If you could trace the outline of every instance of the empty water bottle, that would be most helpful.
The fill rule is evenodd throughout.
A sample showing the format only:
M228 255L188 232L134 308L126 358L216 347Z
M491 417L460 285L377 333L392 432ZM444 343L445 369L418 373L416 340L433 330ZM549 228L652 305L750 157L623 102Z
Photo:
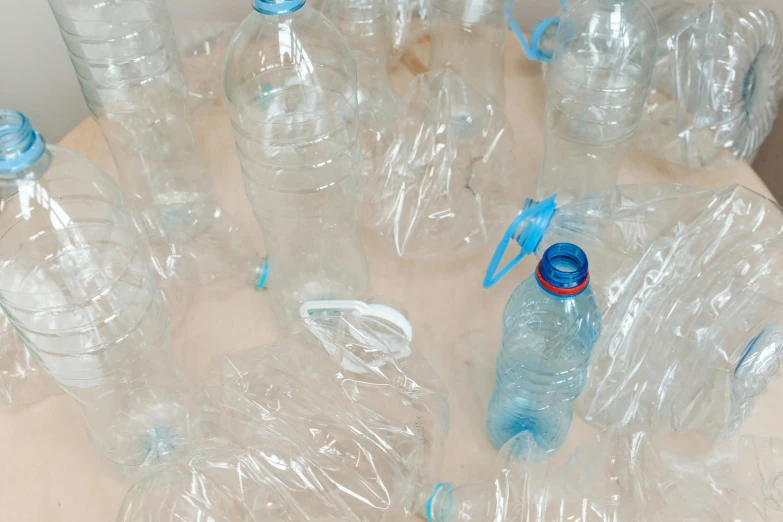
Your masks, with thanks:
M573 244L559 242L546 250L535 272L515 289L504 311L502 347L496 362L497 387L490 401L487 424L491 441L498 449L518 433L528 431L543 450L552 451L560 447L565 440L572 418L572 405L584 386L588 360L601 331L601 314L595 294L589 284L588 260L584 252Z
M224 72L224 85L248 198L262 227L268 253L270 285L275 310L282 324L288 324L298 316L301 304L309 300L362 299L368 287L368 267L359 237L357 216L362 186L361 157L358 136L356 65L344 38L325 16L305 4L305 0L254 0L254 11L243 21L229 46Z
M22 113L0 110L0 306L42 368L78 402L95 448L126 476L153 466L189 440L189 388L186 379L182 377L169 349L169 327L166 309L120 190L113 181L89 160L60 147L47 146Z
M392 48L392 27L390 17L390 7L385 1L371 0L330 0L322 4L320 11L327 16L337 29L341 31L353 52L361 51L376 61L386 64Z
M656 57L657 31L653 16L643 0L585 0L563 8L557 30L557 40L547 80L548 87L544 121L544 157L536 188L537 200L557 192L560 202L567 202L589 193L597 192L616 184L620 167L638 126Z
M504 50L508 24L508 20L506 7L513 0L433 0L431 28L431 39L432 43L429 69L433 71L445 68L451 68L476 87L493 98L498 103L503 105L505 100L504 71Z
M94 0L49 0L70 56L86 102L102 130L120 172L120 181L129 200L137 227L146 239L156 244L157 266L165 277L175 276L187 282L206 284L244 274L250 279L255 256L238 230L226 217L218 205L211 177L194 137L190 122L188 91L177 45L165 0L144 0L129 2Z

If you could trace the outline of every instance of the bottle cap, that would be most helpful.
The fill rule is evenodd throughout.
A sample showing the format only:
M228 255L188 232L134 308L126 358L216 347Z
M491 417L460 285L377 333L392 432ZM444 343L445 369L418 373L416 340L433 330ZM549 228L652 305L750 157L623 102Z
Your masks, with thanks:
M265 15L281 16L295 12L305 5L306 0L253 0L253 8L258 12Z
M484 288L491 288L526 256L534 253L540 243L556 209L555 194L544 200L538 203L531 199L527 200L522 210L508 228L497 248L487 269L483 284ZM500 263L512 239L519 244L521 252L503 267L499 268Z
M44 140L25 115L17 111L2 109L0 113L0 176L17 173L25 170L34 164L45 153L45 144Z

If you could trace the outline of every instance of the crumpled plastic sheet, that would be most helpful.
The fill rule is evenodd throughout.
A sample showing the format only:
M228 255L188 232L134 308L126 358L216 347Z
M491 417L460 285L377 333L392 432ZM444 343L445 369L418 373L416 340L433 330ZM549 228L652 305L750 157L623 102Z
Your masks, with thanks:
M724 167L737 160L751 161L772 129L783 92L783 43L779 21L772 11L747 3L728 0L711 1L707 7L679 0L665 0L652 7L659 27L659 56L636 141L639 148L652 156L690 167Z
M18 406L33 403L55 394L59 391L57 387L41 368L26 348L22 339L16 331L10 324L4 313L0 312L0 403L9 406Z
M128 493L118 519L122 522L141 522L273 520L287 521L316 520L390 520L415 512L423 490L439 466L448 417L445 388L428 364L414 351L406 358L408 341L397 329L380 320L354 315L325 315L302 320L302 329L278 345L255 348L224 356L205 376L201 418L201 443L164 471L136 484ZM342 367L348 360L357 371L350 371Z
M377 172L369 175L365 184L364 206L369 209L363 222L390 243L398 255L405 258L461 258L479 252L517 210L523 191L515 162L512 130L501 108L486 95L475 89L453 71L441 70L417 76L410 84L403 98L401 113L394 139Z
M537 252L563 240L573 242L584 249L590 261L591 281L602 307L604 328L591 356L586 384L575 406L586 420L602 426L622 426L633 431L664 432L696 432L713 440L734 431L746 417L756 397L777 373L783 344L783 277L777 267L783 266L783 211L777 204L739 185L711 191L673 184L654 184L618 187L558 208Z
M604 431L583 443L564 466L519 456L518 446L528 449L523 434L513 439L501 450L495 466L496 474L487 481L465 486L440 485L431 505L430 522L559 522L662 522L676 520L707 522L758 522L783 520L783 441L750 436L743 436L728 440L703 452L682 452L682 445L676 449L661 449L658 440L643 432L627 433Z

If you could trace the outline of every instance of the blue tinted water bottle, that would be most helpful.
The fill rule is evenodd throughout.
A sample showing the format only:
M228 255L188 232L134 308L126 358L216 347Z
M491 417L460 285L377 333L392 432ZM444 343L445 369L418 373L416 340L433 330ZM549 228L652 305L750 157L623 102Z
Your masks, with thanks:
M563 444L572 420L572 404L583 388L589 357L601 331L601 315L597 299L590 285L587 256L578 246L568 243L557 243L546 250L535 272L515 289L504 311L502 347L496 362L496 387L489 404L487 426L492 443L499 448L516 435L528 431L543 450L553 451Z

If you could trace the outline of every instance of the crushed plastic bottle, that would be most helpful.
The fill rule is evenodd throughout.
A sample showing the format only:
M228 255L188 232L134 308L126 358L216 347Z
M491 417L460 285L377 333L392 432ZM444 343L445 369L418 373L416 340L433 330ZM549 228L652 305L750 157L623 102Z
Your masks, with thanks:
M91 161L60 147L48 146L23 114L5 110L0 112L0 306L43 370L78 402L95 449L121 473L130 477L156 467L189 441L189 414L191 410L189 384L180 373L169 347L169 328L167 312L124 199L117 185Z
M557 42L547 76L547 97L544 118L544 157L536 188L536 199L542 199L554 193L565 203L616 185L622 162L636 132L656 59L657 31L653 15L642 0L586 0L573 5L568 5L562 11L557 29Z
M770 522L783 520L781 477L783 473L783 441L750 436L736 437L704 451L660 450L654 439L647 433L628 434L606 431L583 443L572 457L563 466L528 458L520 459L518 448L527 446L524 440L514 439L501 451L494 467L494 475L482 482L457 487L447 482L434 487L424 512L429 522L549 522L553 521L618 522L661 522L669 520L683 520L705 522Z
M429 31L432 6L432 0L388 0L392 14L393 28L393 46L392 61L396 62L402 57L408 48L426 37Z
M163 277L202 287L216 282L251 281L258 263L257 256L240 230L219 207L210 173L196 143L190 121L188 88L165 0L145 0L137 2L106 2L102 0L50 0L50 5L69 53L86 102L104 134L120 174L120 182L129 201L136 225L143 238L152 244L151 251L158 259L153 263Z
M451 69L416 76L406 91L394 141L390 147L377 174L368 178L365 188L367 210L365 224L385 239L400 257L454 259L472 255L486 247L489 239L517 209L523 189L515 166L514 141L511 128L502 110L489 96L470 85Z
M358 233L358 215L363 179L362 175L355 62L343 37L327 18L300 0L275 1L255 0L253 12L242 22L229 47L224 73L224 84L248 198L262 227L268 254L270 286L274 309L282 325L288 325L298 316L299 308L306 301L328 299L361 299L368 289L369 279L367 263Z
M783 92L783 39L779 21L773 11L748 3L729 0L712 0L706 5L680 1L661 1L653 10L659 29L659 54L636 142L639 148L652 156L689 167L724 167L738 160L751 161L773 127Z
M591 279L603 316L603 332L592 353L584 389L575 408L587 420L599 425L653 433L688 432L715 439L737 430L751 409L755 398L777 374L783 346L783 307L778 296L783 295L783 278L772 268L783 262L783 211L777 204L743 187L732 186L712 191L667 183L614 188L557 208L552 199L538 204L528 203L508 231L496 253L484 284L491 285L525 255L541 251L558 242L577 243L592 261ZM521 252L507 265L499 269L500 258L511 240L521 245Z
M446 68L451 68L481 91L491 96L498 105L503 106L505 102L504 69L504 51L508 25L507 6L513 4L512 0L433 0L431 22L431 54L429 70L434 71Z
M222 357L205 376L202 420L204 443L161 473L137 484L128 492L117 522L170 522L176 520L278 520L282 522L359 520L366 521L398 520L421 509L416 503L440 466L448 414L445 387L421 355L411 348L411 332L398 328L399 313L383 306L329 301L303 305L305 318L297 321L296 333L276 345L253 348Z
M589 356L601 332L601 313L589 280L588 259L582 250L570 243L557 243L546 250L535 273L524 280L513 292L505 308L503 320L503 340L496 364L497 387L490 401L487 425L491 441L498 448L523 431L529 432L540 447L548 452L558 449L564 442L571 424L573 403L580 393L584 384Z

